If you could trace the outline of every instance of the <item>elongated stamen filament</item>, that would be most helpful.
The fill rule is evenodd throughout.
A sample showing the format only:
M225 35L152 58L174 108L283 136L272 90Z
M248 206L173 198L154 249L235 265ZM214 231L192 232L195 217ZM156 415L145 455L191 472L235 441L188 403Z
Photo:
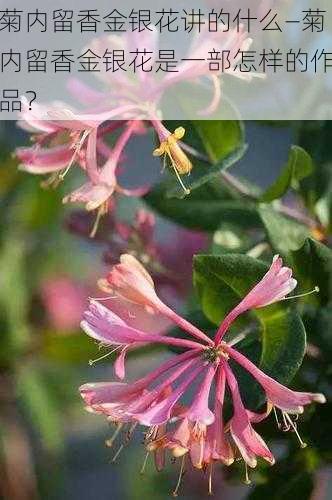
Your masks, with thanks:
M135 429L137 427L138 423L139 422L134 422L130 427L127 432L126 435L126 444L128 444L131 439Z
M300 298L313 294L321 292L318 286L314 286L316 287L312 290L311 291L296 295L283 298L282 300L288 300Z
M60 181L64 180L65 177L69 171L73 164L76 159L77 155L80 151L84 143L90 132L90 130L84 132L81 138L78 143L74 146L74 152L66 169L58 175Z
M106 446L110 448L113 446L114 442L119 434L122 428L123 428L123 424L119 423L111 438L105 441Z
M100 301L106 301L112 299L116 299L119 297L115 296L108 296L106 297L89 297L89 300Z
M178 495L178 493L181 483L184 472L185 459L185 455L182 457L180 470L178 480L175 488L172 494L173 497L177 497Z
M209 476L208 491L208 495L212 496L213 495L212 484L212 479L213 467L213 463L212 461L210 465Z
M115 463L120 454L124 447L124 444L121 444L119 448L115 454L111 461L113 463Z
M246 462L245 463L245 478L244 482L246 485L250 485L251 483L251 479L250 481L249 475L248 466Z
M108 209L108 205L107 201L101 205L100 206L97 211L97 215L91 231L89 236L91 237L89 238L94 238L97 232L101 218L107 213Z
M91 366L95 364L95 363L100 361L106 358L124 346L120 345L114 349L100 357L93 360L89 360L89 365Z
M299 433L296 425L289 416L288 414L285 414L288 421L291 427L295 433L300 443L301 448L305 448L307 447L307 443L304 442L301 437Z
M284 426L282 430L285 432L288 432L290 428L290 426L286 418L286 416L285 412L282 412L282 414L283 422Z
M53 173L45 180L40 183L41 187L45 189L50 188L55 188L60 184L61 180L59 177L58 173Z
M176 167L176 163L172 157L171 153L168 149L168 154L171 160L171 163L174 170L177 178L185 194L188 195L190 194L190 189L187 188L184 184Z
M278 429L281 429L281 424L276 410L274 406L273 409L274 414Z
M140 473L141 474L143 475L145 472L145 470L147 463L148 458L150 454L150 452L147 452L144 459L143 464L141 468Z

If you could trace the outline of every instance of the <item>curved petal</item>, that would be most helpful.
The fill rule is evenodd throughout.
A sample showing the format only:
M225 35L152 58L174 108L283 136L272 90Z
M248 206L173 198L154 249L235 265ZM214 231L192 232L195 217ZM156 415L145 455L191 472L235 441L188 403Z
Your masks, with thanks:
M289 413L302 413L304 404L305 406L313 402L324 403L326 400L324 395L319 393L312 393L292 391L264 373L242 354L230 347L226 346L227 353L250 373L258 381L265 391L268 400L275 406Z
M221 324L217 333L215 341L219 342L234 320L241 314L251 309L260 308L273 303L282 299L296 287L297 281L292 278L292 272L291 268L283 267L283 260L277 255L274 258L269 270L263 277L249 292L244 298L226 317Z

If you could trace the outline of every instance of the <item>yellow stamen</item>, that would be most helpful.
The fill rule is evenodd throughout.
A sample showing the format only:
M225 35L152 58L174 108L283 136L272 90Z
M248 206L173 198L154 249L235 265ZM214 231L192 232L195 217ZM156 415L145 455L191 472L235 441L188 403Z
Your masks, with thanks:
M172 167L180 184L186 195L190 194L190 191L184 184L180 176L191 173L192 167L192 163L184 152L178 144L177 142L183 138L185 134L185 130L183 127L179 127L173 132L175 133L169 135L166 140L162 141L159 147L154 150L153 153L154 156L160 156L164 155L164 164L163 168L165 168L167 156L170 159Z

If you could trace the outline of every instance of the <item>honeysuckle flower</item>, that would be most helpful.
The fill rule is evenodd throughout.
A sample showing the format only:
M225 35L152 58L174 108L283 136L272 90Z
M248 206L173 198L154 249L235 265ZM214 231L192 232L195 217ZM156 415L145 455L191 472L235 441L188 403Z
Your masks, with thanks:
M216 341L220 341L233 321L241 314L251 309L261 308L283 299L291 292L294 290L297 285L297 281L292 277L292 271L290 268L284 267L280 255L275 255L271 267L262 279L245 297L226 317L223 321L217 333Z
M86 204L88 210L98 208L101 212L105 212L106 202L116 189L126 195L132 193L117 187L114 177L116 151L112 153L104 138L120 126L132 121L140 123L144 121L149 122L154 126L160 139L160 145L153 154L167 157L186 194L190 191L184 186L181 176L190 173L193 165L179 144L184 135L184 127L178 127L172 134L161 124L160 104L165 92L179 83L188 81L199 82L201 78L211 78L213 82L213 98L210 106L205 110L205 114L212 113L217 107L221 98L220 79L222 72L227 73L243 78L249 78L248 74L235 71L236 54L250 46L251 41L243 30L213 33L203 29L194 40L184 61L177 67L178 71L164 74L127 69L127 71L104 72L96 73L108 87L105 92L98 91L75 79L69 79L68 89L78 101L86 105L86 113L78 113L71 107L63 103L44 105L35 102L31 110L26 98L22 98L22 110L19 125L26 130L34 134L35 146L28 148L19 148L16 153L21 162L21 169L34 174L52 174L49 183L58 184L74 164L80 166L88 175L88 182L64 199L68 201L81 201ZM152 53L151 63L157 55L158 37L156 28L150 24L148 31L126 33L120 36L113 35L96 39L89 48L97 53L104 54L109 46L121 48L129 53L143 46ZM232 64L212 76L206 61L200 61L202 53L214 52L229 51ZM96 172L93 166L96 162L97 154L107 160L106 164ZM141 195L140 191L133 194Z
M185 466L185 458L188 454L194 467L199 469L210 467L208 491L212 491L212 464L217 460L229 466L239 453L246 465L246 482L249 482L247 467L256 467L258 456L272 465L275 460L267 445L252 426L268 417L272 408L280 410L285 430L293 429L299 438L301 446L305 446L290 415L302 412L304 406L313 402L324 403L326 398L321 394L294 392L265 374L234 347L234 341L229 343L222 340L222 336L237 316L251 308L261 307L284 298L296 285L289 268L284 267L280 257L275 257L269 270L262 279L228 315L212 340L193 325L170 310L157 296L152 281L147 272L133 257L124 256L121 263L113 268L108 281L113 291L118 295L155 309L176 323L195 340L164 335L147 334L142 331L132 328L98 303L91 304L82 324L84 331L98 341L121 350L120 356L116 362L116 374L122 378L124 374L124 358L126 350L139 347L148 342L172 345L183 348L181 354L175 355L142 378L130 383L107 382L96 384L86 384L80 388L82 397L90 410L102 414L119 425L129 425L131 429L138 424L148 427L146 437L147 451L154 452L158 470L164 465L163 453L168 449L175 459L181 457L180 479L173 493L177 494ZM246 409L242 400L237 381L230 364L230 360L239 364L251 374L265 392L267 403L265 412L258 414ZM223 408L226 383L232 396L233 415L224 426ZM124 446L123 442L115 457L116 459ZM210 400L215 400L211 407Z
M74 202L84 203L87 211L98 210L97 222L91 235L95 234L100 216L105 215L108 211L108 203L114 192L116 192L130 196L141 196L147 192L148 187L146 186L135 189L127 189L120 186L117 180L117 170L120 158L126 145L136 129L137 125L134 121L128 123L112 150L108 159L102 167L99 167L97 163L97 151L96 147L97 139L97 129L90 133L86 153L86 170L89 180L79 188L74 191L63 199L63 203Z

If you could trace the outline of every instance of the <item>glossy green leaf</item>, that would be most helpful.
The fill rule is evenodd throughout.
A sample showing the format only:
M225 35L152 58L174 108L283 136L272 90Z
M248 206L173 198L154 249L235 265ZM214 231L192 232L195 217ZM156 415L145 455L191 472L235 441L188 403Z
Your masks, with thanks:
M244 255L226 254L218 256L199 255L194 258L194 281L201 303L204 312L211 321L218 325L225 316L266 273L268 266L263 262ZM305 349L305 332L303 324L298 314L284 303L279 303L253 311L247 316L249 325L253 319L259 323L261 337L259 366L267 373L281 382L286 383L294 376L302 361ZM250 393L251 387L246 387L245 391Z
M306 238L310 237L310 232L307 226L304 225L277 212L271 205L259 205L258 211L260 215L262 222L265 227L270 242L274 250L282 254L287 254L291 251L299 249L303 244Z
M231 198L227 193L217 193L213 188L210 183L208 183L194 191L185 199L167 198L164 185L162 184L158 186L145 197L145 201L162 215L188 228L206 231L213 231L219 228L222 222L227 222L236 224L243 228L246 228L260 225L260 220L256 208L254 204Z
M301 147L293 145L290 150L290 151L287 163L283 168L280 175L276 180L263 194L260 199L261 202L270 202L283 196L288 190L291 187L298 188L298 183L313 172L313 163L309 154Z
M201 120L203 121L193 121L193 126L199 136L210 161L214 164L217 164L244 144L244 131L243 122L233 120L225 121Z
M294 268L294 272L299 283L299 291L304 292L308 291L318 286L320 290L319 294L307 296L304 300L316 304L326 305L331 299L332 273L332 250L323 244L311 239L307 239L302 247L296 251L292 253L292 259Z

